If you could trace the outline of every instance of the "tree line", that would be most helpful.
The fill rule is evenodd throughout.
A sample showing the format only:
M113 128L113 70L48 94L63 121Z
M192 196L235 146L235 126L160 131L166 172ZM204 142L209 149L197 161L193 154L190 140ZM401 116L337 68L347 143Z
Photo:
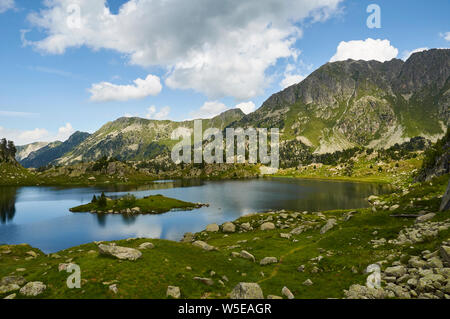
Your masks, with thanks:
M7 138L2 138L0 141L0 161L15 161L15 157L17 150L15 146L13 141L9 141L5 139Z

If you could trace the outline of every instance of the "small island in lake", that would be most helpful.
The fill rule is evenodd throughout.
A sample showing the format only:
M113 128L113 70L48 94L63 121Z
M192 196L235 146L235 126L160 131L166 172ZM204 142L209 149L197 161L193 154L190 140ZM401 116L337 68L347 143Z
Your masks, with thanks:
M127 214L131 215L142 214L161 214L175 209L178 210L192 210L210 205L204 204L187 202L159 195L148 196L140 199L138 199L133 195L129 194L117 199L110 199L103 193L98 197L94 196L91 203L71 208L70 211L78 213L81 212L88 212L100 214Z

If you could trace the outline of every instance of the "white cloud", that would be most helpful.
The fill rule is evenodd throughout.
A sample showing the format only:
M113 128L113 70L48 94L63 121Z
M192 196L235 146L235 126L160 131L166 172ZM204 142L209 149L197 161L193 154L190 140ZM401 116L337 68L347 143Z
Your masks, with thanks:
M89 91L91 94L91 101L99 102L114 101L126 101L132 99L141 99L151 95L154 96L160 94L162 87L159 77L150 74L144 79L139 78L133 81L135 85L118 85L107 82L104 82L93 84Z
M190 113L190 119L209 119L221 114L226 111L233 109L232 107L229 107L222 103L218 101L207 101L197 110ZM255 104L251 101L247 102L244 102L236 105L234 108L238 108L242 110L246 114L253 112L256 108Z
M373 39L369 38L365 40L359 40L351 41L347 42L343 41L338 45L336 54L330 59L330 62L341 61L349 59L358 60L376 60L382 62L388 61L393 59L397 57L398 53L398 49L392 46L389 40Z
M64 141L74 133L71 123L68 123L64 126L59 128L57 133L53 134L47 130L43 128L36 128L32 130L25 130L11 129L0 127L0 138L5 138L13 141L17 145L23 145L35 142L52 142L57 140Z
M106 6L106 0L53 0L44 2L47 7L28 16L28 20L36 27L44 32L44 39L34 42L23 39L23 43L47 53L62 54L67 48L85 46L96 50L102 48L118 51L128 58L131 64L143 66L162 66L168 69L166 84L171 88L192 89L205 93L212 99L230 96L242 101L247 100L262 93L268 82L266 70L281 58L295 57L298 53L293 44L303 35L298 23L307 20L311 22L324 21L339 10L339 3L343 0L302 0L290 1L268 0L232 0L222 1L200 0L143 1L129 0L120 7L118 14L112 14ZM81 23L74 29L68 21L67 7L77 3L81 9Z
M430 49L426 47L422 47L424 48L419 48L409 51L404 51L402 56L402 60L406 61L412 54L428 50Z
M201 118L202 119L207 119L212 118L228 110L228 107L224 104L220 102L216 101L210 101L206 102L201 106L199 110L190 113L191 117L197 119Z
M285 74L284 78L281 82L280 84L283 89L284 89L290 86L298 83L304 80L306 76L298 74L293 74L287 73L289 74Z
M0 13L6 12L6 11L14 8L15 6L14 0L0 0Z
M246 114L253 113L251 112L255 111L256 107L254 103L250 101L251 102L246 102L238 104L235 108L239 108L240 109Z
M56 136L56 140L64 141L68 139L75 131L72 126L71 123L66 123L66 125L58 129L58 133Z
M158 112L155 106L150 106L147 111L147 113L145 117L148 119L163 120L167 120L171 110L172 109L168 106L162 107Z
M450 42L450 32L446 32L444 33L440 33L440 36L445 39L445 40Z

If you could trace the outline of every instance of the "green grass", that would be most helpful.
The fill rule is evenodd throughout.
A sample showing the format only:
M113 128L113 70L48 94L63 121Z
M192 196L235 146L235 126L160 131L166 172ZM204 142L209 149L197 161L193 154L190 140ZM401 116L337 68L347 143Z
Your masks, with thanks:
M200 205L166 197L162 195L157 195L145 197L137 200L133 195L127 195L119 199L113 200L105 200L105 205L101 205L100 201L92 202L91 203L75 207L70 209L71 212L92 212L90 211L103 212L112 211L117 212L138 207L143 214L158 214L167 212L174 209L190 210L198 207Z
M0 278L9 275L22 275L29 281L43 281L48 287L41 298L164 298L168 285L180 286L182 298L226 298L238 282L258 282L266 295L281 295L281 290L285 285L293 292L296 298L343 298L343 289L347 289L353 284L364 284L366 277L364 271L369 264L383 260L388 260L390 255L415 254L424 249L436 250L442 241L449 238L450 230L442 231L437 238L430 239L413 247L388 244L375 248L369 241L380 238L395 239L403 227L412 225L414 220L391 217L392 211L373 212L369 209L359 209L349 221L344 221L345 209L323 212L324 218L317 214L300 214L295 219L291 214L291 228L262 231L256 226L271 215L274 222L287 220L280 214L257 214L240 218L234 223L250 222L254 227L253 231L228 234L199 232L194 236L216 247L217 251L205 251L190 244L156 239L115 240L116 245L135 248L145 242L153 242L155 249L142 250L143 256L136 261L123 261L99 255L96 244L86 244L58 252L60 259L55 259L27 245L9 246L0 246ZM433 180L431 184L414 185L404 198L394 193L381 198L390 204L406 202L412 198L422 197L421 204L407 210L416 213L426 205L430 211L435 211L437 201L445 188L449 175ZM66 285L67 272L58 272L58 263L73 262L81 267L82 289L68 289ZM313 223L312 228L299 235L295 235L289 240L280 237L280 233L288 233L293 227ZM231 257L231 251L239 252L244 249L254 255L257 262ZM328 218L336 218L339 223L331 230L323 235L318 232ZM261 267L258 262L265 257L278 257L279 263ZM211 287L192 279L197 276L212 278L215 283ZM106 282L116 281L119 291L117 295L110 291ZM40 255L35 259L26 260L26 252L32 250ZM448 220L449 212L438 213L434 220ZM302 284L307 278L315 283L309 287ZM310 260L319 256L324 256L320 263ZM305 272L297 272L299 265L305 265ZM219 284L224 275L230 280ZM17 268L25 268L26 272L18 272ZM10 250L10 254L3 254L4 250ZM240 246L233 249L228 249L234 245ZM318 272L312 270L317 266Z

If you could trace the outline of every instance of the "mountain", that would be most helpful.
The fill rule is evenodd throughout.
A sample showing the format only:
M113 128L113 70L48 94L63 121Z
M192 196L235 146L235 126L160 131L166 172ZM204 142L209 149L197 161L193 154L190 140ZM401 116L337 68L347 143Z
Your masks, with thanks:
M124 117L106 124L96 132L87 138L73 149L55 162L60 165L71 164L83 161L91 161L96 160L104 156L109 157L114 157L120 160L135 160L152 159L162 154L170 154L171 147L178 142L171 139L171 134L176 130L182 132L188 130L192 132L194 127L194 120L181 122L150 120L135 117L131 118ZM214 127L222 130L233 123L242 119L245 114L239 109L231 109L211 119L202 120L203 124L203 130Z
M34 143L33 143L21 146L17 146L16 160L20 162L22 160L26 158L33 152L37 151L42 148L50 144L47 142L36 142Z
M61 157L65 154L73 150L77 146L90 136L90 133L78 132L78 131L71 135L67 141L63 142L58 141L50 143L29 154L28 156L19 161L21 165L27 168L33 167L37 168L51 164L57 159Z
M230 110L211 119L203 120L203 129L214 127L222 130L228 127L257 127L280 128L282 142L280 154L295 164L313 153L322 154L358 147L385 148L408 141L413 137L422 136L434 142L444 135L450 123L450 49L434 49L413 54L406 62L396 59L382 63L377 61L359 61L351 60L328 63L318 69L301 82L273 95L256 111L246 116L240 109ZM60 165L97 160L102 157L114 157L120 160L148 160L158 158L166 160L175 141L171 139L172 131L193 131L193 121L173 122L124 117L106 124L93 134L85 137L77 143L49 145L33 153L21 162L26 166L38 167L49 163Z
M412 137L422 136L434 141L443 136L450 123L450 49L434 49L413 54L406 62L396 59L383 63L375 61L357 61L351 60L329 63L321 67L301 82L273 95L256 111L233 125L237 127L277 127L281 129L283 140L296 140L311 147L317 154L347 149L357 146L365 146L375 148L385 148L406 141Z

